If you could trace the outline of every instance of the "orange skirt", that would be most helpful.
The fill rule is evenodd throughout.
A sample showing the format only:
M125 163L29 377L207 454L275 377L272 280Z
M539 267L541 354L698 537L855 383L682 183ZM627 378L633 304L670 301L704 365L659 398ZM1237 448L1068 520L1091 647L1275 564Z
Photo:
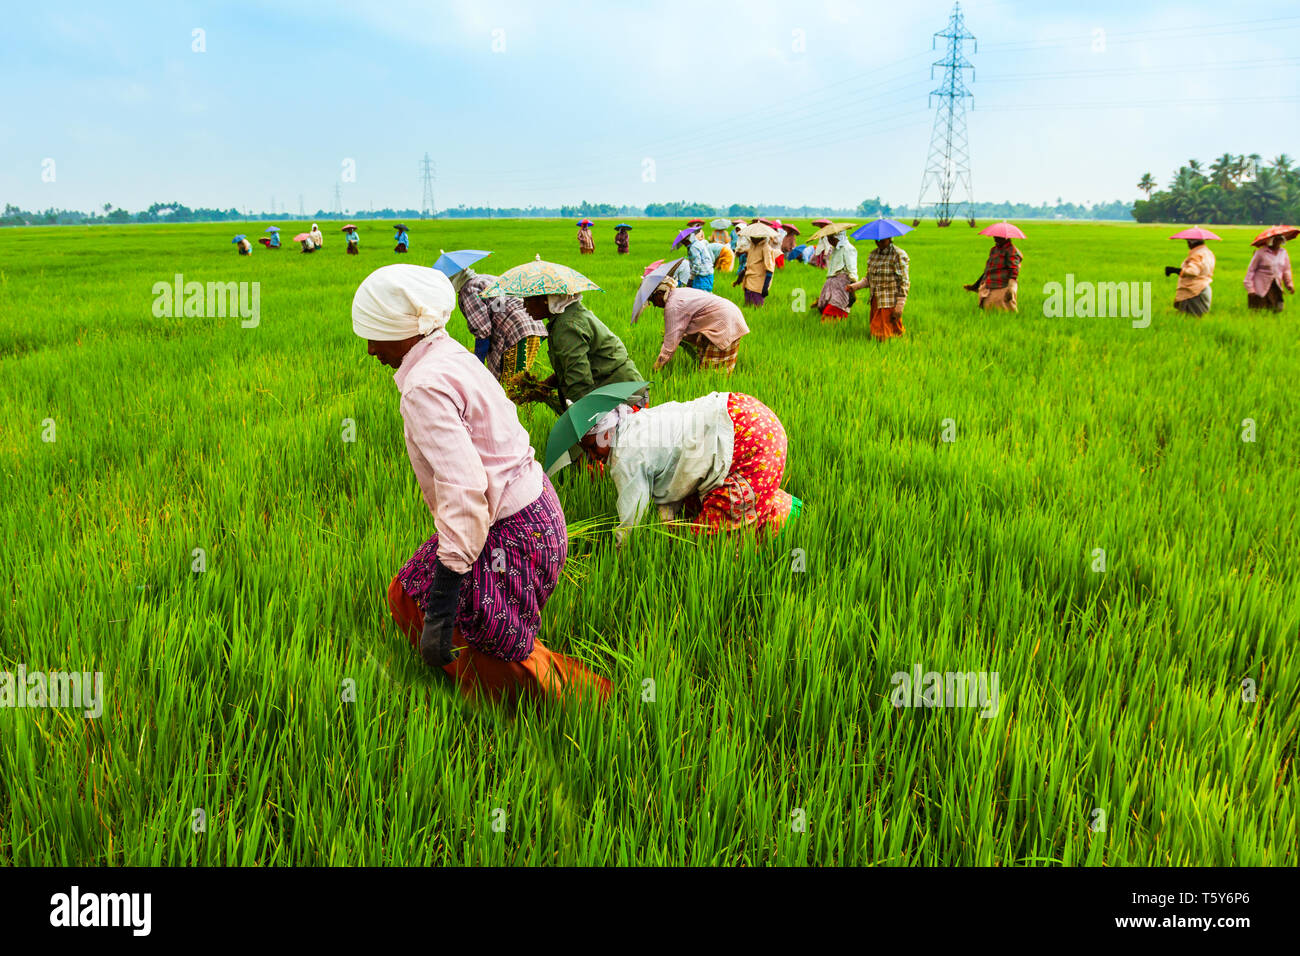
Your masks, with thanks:
M883 340L896 336L901 336L906 332L901 319L893 317L893 307L876 308L874 298L871 305L870 332L876 339Z
M562 700L598 696L602 702L608 700L612 692L611 682L594 674L580 662L546 648L540 640L534 640L533 652L521 662L507 662L476 651L468 645L457 627L453 637L453 647L460 650L456 660L442 668L454 681L467 699L485 697L491 700L514 701L522 692L531 698ZM418 647L424 624L424 615L415 601L406 593L395 576L388 588L387 597L391 615L398 629L414 647Z

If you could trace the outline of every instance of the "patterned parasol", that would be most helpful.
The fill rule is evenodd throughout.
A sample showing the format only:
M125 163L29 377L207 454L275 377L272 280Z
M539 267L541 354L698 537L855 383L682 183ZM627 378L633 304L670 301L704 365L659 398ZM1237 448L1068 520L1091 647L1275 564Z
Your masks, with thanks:
M566 266L541 260L539 255L535 261L526 263L507 270L481 292L480 297L491 298L501 295L523 298L532 296L558 294L573 295L589 291L603 291L596 284L575 270Z

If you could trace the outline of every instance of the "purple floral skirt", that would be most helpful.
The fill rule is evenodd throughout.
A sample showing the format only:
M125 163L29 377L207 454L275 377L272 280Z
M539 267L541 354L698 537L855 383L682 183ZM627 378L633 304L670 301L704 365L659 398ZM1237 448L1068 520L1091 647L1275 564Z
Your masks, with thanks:
M563 512L551 481L543 475L542 492L533 503L490 527L483 549L462 585L456 623L467 643L477 651L505 661L522 661L531 655L539 629L541 610L557 585L567 554L567 531ZM439 535L435 534L420 547L396 575L404 591L427 613L427 595L432 583Z

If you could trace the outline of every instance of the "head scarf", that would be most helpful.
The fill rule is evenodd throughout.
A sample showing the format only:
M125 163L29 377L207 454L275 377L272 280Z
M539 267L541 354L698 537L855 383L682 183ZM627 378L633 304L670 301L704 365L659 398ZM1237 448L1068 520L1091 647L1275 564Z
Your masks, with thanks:
M670 275L666 275L655 289L653 294L660 292L667 292L678 287L678 282Z
M429 267L412 264L393 264L376 269L361 284L354 297L352 309L354 331L359 337L375 341L398 341L418 335L425 336L442 332L457 301L450 280L442 273Z
M633 411L631 406L625 403L619 405L601 417L588 431L585 437L590 437L598 440L608 432L616 432L618 427ZM601 442L602 445L612 443L613 435L610 435L610 442Z
M564 311L573 304L581 301L581 294L572 295L562 294L550 294L546 296L548 310L551 315L557 315Z
M466 267L461 270L450 277L450 281L456 293L459 294L467 281L477 275L471 267Z

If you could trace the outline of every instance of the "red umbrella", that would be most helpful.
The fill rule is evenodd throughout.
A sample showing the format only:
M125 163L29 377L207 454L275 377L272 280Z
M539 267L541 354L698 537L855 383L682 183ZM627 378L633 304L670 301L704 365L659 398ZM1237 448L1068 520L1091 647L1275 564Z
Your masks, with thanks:
M789 233L793 235L800 235L800 230L792 224L782 223L781 227Z
M823 219L816 219L812 220L812 225L822 227L829 225L834 221L830 219Z
M1220 240L1219 236L1208 230L1203 229L1199 227L1189 227L1168 238L1173 239L1181 239Z
M991 225L980 231L980 234L996 238L1003 238L1022 239L1026 238L1024 233L1017 227L1005 221Z
M705 221L701 218L694 218L687 221L687 226L702 226Z
M1252 241L1252 245L1258 247L1267 244L1275 237L1280 235L1288 242L1300 235L1300 228L1287 225L1275 225L1260 232Z

